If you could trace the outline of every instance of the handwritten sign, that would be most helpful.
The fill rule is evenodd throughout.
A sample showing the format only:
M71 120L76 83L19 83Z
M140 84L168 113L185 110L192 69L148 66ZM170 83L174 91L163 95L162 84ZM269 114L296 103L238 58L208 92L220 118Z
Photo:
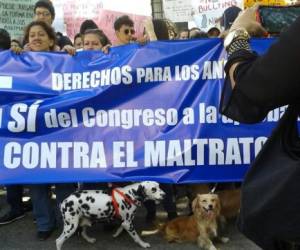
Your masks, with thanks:
M0 3L0 28L3 28L7 30L10 34L12 38L16 38L18 39L22 37L23 37L24 28L27 24L31 22L33 18L33 10L36 0L13 0L15 1L7 0L1 0Z
M194 20L197 25L200 29L204 31L208 31L211 27L218 26L218 21L226 9L232 6L237 6L243 9L243 1L241 0L192 0L193 14Z
M96 5L94 12L98 14L92 18L94 22L98 25L99 28L103 30L113 44L115 45L116 39L113 27L114 21L125 13L108 10L102 9L100 4L98 7ZM65 3L64 6L64 18L66 26L66 32L69 37L74 37L76 33L78 33L82 22L87 19L84 14L84 8L82 12L76 11L76 9L80 9L76 3L70 4ZM134 22L135 25L136 35L139 36L143 33L143 20L147 18L146 16L135 15L133 14L128 14ZM76 13L74 16L74 12ZM69 1L72 2L74 1Z
M164 0L163 4L165 17L169 19L174 22L184 22L191 21L193 20L192 15L192 8L191 1L189 0Z

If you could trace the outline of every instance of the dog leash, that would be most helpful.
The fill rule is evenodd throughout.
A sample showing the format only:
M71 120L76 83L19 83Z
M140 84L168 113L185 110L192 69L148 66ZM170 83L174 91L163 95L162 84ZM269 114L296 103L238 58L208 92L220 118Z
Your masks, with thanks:
M119 208L118 204L115 197L115 192L119 194L126 202L132 205L136 205L136 202L129 197L127 196L122 192L116 188L115 188L113 189L112 190L112 202L115 212L115 216L120 217Z

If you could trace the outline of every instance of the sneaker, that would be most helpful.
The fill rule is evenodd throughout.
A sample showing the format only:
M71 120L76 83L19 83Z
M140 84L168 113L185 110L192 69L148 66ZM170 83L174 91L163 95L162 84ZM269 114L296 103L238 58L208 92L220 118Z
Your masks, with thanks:
M47 231L38 231L37 236L37 237L40 241L44 241L48 239L51 235L53 231L54 230L51 230Z
M25 213L20 214L18 215L14 215L10 213L5 214L3 217L0 218L0 225L4 225L9 224L22 218L25 216Z
M32 211L33 208L31 200L29 199L28 201L24 202L23 203L23 208L24 212L28 212Z

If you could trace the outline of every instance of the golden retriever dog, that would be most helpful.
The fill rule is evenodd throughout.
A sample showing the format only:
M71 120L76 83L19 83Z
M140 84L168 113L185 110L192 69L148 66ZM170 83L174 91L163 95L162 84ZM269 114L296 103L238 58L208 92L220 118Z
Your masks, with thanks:
M216 239L224 243L228 242L230 240L227 238L218 236L218 226L217 219L219 218L221 210L221 206L219 196L216 194L198 194L196 198L192 201L192 207L194 214L197 219L197 228L199 234L197 238L197 243L200 249L209 250L216 250L216 248L213 244L212 240Z
M142 235L146 235L155 234L159 232L163 234L165 239L169 242L175 242L179 243L186 242L197 242L200 248L206 250L214 250L216 249L211 240L217 238L222 242L227 242L229 238L219 238L217 234L217 219L220 213L220 203L218 195L214 194L199 194L193 201L192 207L193 211L193 215L187 216L178 217L164 224L158 226L157 230L151 231L143 231Z
M230 219L235 218L238 216L240 209L241 192L240 188L229 188L231 189L227 189L216 191L216 192L219 196L221 206L220 217L221 221L225 222L226 220ZM198 194L202 194L209 193L210 191L210 187L206 184L189 184L187 187L190 201L192 201L197 195Z

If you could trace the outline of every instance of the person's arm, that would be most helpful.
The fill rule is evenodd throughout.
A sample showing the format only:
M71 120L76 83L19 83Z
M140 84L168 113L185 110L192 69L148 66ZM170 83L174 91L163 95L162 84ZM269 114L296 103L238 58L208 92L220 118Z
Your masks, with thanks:
M263 119L269 111L277 107L297 102L299 102L300 92L300 71L299 67L300 57L300 37L299 33L300 27L300 17L295 22L286 32L282 33L279 39L268 51L265 55L259 56L249 51L237 51L230 56L225 69L227 76L225 86L222 95L221 108L221 112L231 118L242 122L251 123L257 122ZM236 27L240 24L235 22L233 27ZM243 13L237 20L243 18ZM248 30L249 27L244 27Z
M150 41L157 41L157 37L154 30L154 26L152 20L153 19L146 19L144 23L144 25L145 31L147 36Z

